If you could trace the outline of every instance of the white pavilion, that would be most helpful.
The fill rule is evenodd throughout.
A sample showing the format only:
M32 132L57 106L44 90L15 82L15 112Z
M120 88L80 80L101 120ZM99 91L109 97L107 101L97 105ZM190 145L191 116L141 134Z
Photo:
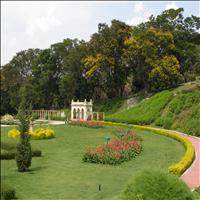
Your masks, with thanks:
M104 118L104 113L102 112L93 112L93 103L91 99L88 103L86 99L82 102L78 100L76 101L75 102L72 98L71 105L71 120L94 120L92 119L99 120L103 120Z

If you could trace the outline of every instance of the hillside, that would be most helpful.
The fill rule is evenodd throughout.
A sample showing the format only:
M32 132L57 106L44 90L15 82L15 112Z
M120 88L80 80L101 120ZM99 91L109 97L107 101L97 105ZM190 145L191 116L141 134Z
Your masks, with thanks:
M200 136L200 82L191 82L186 84L182 85L175 89L171 90L166 90L155 94L148 98L144 99L131 108L129 109L123 109L122 111L118 111L112 114L106 116L106 120L109 121L129 123L138 124L148 125L159 126L169 129L174 129L179 130L192 135Z

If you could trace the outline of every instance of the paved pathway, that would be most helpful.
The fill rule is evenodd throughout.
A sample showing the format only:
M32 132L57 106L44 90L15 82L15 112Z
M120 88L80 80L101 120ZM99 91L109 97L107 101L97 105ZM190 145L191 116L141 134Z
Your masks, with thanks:
M38 123L37 119L36 121L37 123L34 125L39 125L41 124L39 122L43 122L44 123L40 125L48 125L50 124L51 125L62 125L66 123L63 121L48 120L39 120L39 121ZM14 126L18 126L16 125L1 125L1 127L7 127Z
M188 185L191 190L193 190L199 186L200 186L200 138L195 137L191 136L190 136L183 134L187 139L191 141L195 149L195 159L191 166L185 171L181 177L182 180Z

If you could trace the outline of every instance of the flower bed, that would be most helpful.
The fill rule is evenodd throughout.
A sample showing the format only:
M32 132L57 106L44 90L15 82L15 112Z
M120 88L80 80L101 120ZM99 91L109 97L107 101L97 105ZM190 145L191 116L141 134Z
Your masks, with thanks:
M104 121L105 125L116 126L124 127L135 128L137 129L151 131L155 133L164 135L172 138L175 139L180 142L185 146L186 150L185 154L184 155L178 163L171 165L170 165L168 169L169 171L170 172L174 174L181 175L192 163L194 159L195 155L194 147L193 146L191 142L187 139L173 131L169 130L144 126L136 125L125 124L121 123L105 122Z
M55 137L55 133L53 129L51 128L37 128L36 130L32 131L29 132L31 139L47 139ZM8 133L8 137L13 138L19 138L20 134L20 131L16 128L11 129Z
M89 121L82 120L74 121L76 120L70 122L71 125L76 125L85 127L96 128L101 128L105 125L104 124L102 121L98 121L88 120Z
M87 149L83 157L83 161L85 162L98 163L115 165L130 160L140 153L142 149L142 144L140 139L135 139L137 138L135 132L134 134L131 130L128 134L120 139L115 139L113 140L109 143L96 148L97 149Z

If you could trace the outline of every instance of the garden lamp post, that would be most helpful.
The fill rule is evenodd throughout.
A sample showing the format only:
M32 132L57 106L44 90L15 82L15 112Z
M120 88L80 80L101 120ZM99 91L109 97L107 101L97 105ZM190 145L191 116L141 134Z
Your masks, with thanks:
M111 138L108 136L106 137L105 138L107 145L108 143L109 142Z

